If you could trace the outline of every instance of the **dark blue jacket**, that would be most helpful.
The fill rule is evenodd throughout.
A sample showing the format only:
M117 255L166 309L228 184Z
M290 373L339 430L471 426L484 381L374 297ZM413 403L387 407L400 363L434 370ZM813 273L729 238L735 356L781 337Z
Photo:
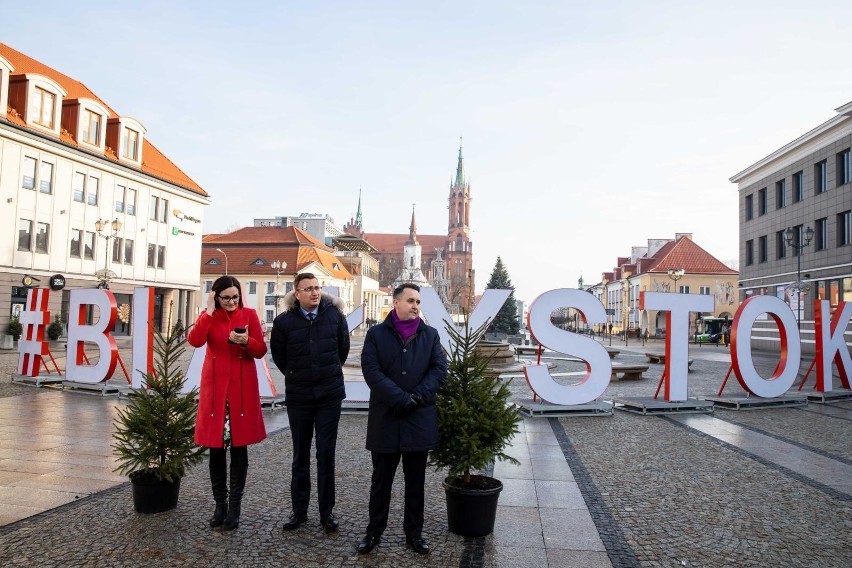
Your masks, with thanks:
M274 362L285 377L285 404L321 404L345 398L342 367L350 351L350 340L348 326L342 312L343 302L323 292L316 317L312 322L306 318L292 292L284 297L285 311L275 318L271 335L270 348Z
M441 346L438 331L421 321L415 334L404 343L394 327L390 314L382 323L369 329L365 338L361 359L363 375L371 391L369 406L366 446L368 450L378 452L425 451L436 447L438 438L437 411L435 405L436 394L445 381L447 373L446 357ZM425 405L402 417L396 414L405 404L414 392L425 401Z

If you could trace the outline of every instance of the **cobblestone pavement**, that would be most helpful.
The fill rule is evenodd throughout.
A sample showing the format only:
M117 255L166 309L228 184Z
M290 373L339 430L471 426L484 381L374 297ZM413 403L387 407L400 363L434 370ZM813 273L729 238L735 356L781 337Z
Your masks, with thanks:
M701 433L676 417L642 416L616 410L614 416L548 419L614 566L669 567L785 566L844 567L852 565L852 494L828 490L748 450ZM353 549L365 526L370 469L369 457L363 446L366 421L363 416L349 415L342 417L338 447L338 534L326 535L319 526L315 502L309 512L310 522L293 533L282 535L280 527L289 510L288 479L290 444L286 430L249 449L250 469L241 527L232 534L206 528L206 522L213 509L205 466L196 467L183 479L178 509L147 517L133 513L129 486L125 484L0 528L0 559L3 566L181 566L185 565L294 566L579 566L567 551L514 548L514 559L501 554L493 536L469 540L447 532L441 472L427 471L426 533L434 552L423 559L405 549L402 530L401 483L396 484L388 530L377 553L359 557ZM716 410L714 418L786 442L785 447L812 451L847 466L852 464L852 400L825 405L745 411ZM725 347L692 348L690 357L695 359L689 378L689 396L715 395L730 364ZM602 398L652 396L663 367L651 364L644 380L612 382ZM72 396L13 384L0 380L0 396ZM644 351L662 351L662 345L631 346L617 355L617 363L646 363ZM755 356L758 370L766 377L777 362L773 356ZM523 378L510 383L515 400L531 397ZM0 373L8 377L15 358L0 353ZM554 372L583 371L583 364L559 362ZM742 397L743 390L732 377L724 393Z

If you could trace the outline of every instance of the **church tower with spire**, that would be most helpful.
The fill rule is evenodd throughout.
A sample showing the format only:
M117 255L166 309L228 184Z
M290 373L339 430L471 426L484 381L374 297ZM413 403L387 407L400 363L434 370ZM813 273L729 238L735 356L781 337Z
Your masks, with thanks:
M450 184L448 231L445 249L447 275L449 282L449 288L448 295L451 303L456 304L462 309L470 311L475 294L474 283L473 256L472 243L470 239L470 204L471 200L469 180L465 179L461 138L455 180Z
M352 235L362 239L364 238L363 219L361 209L361 189L359 186L359 193L357 211L354 218L350 218L350 221L344 225L343 229L344 233Z
M412 206L412 213L409 231L409 237L403 248L403 268L397 280L394 284L394 287L404 282L409 282L424 286L431 285L421 270L421 247L417 240L415 215L414 206Z

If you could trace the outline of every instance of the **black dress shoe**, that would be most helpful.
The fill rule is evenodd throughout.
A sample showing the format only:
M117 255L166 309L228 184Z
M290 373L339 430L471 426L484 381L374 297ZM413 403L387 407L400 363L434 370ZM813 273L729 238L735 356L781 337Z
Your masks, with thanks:
M322 526L326 532L333 532L339 529L338 528L339 524L332 512L328 516L322 517L320 522Z
M427 542L421 537L406 537L406 542L411 548L415 553L423 555L429 554L429 546Z
M282 527L282 531L291 531L303 524L307 521L307 514L299 515L292 513Z
M360 541L357 547L357 552L360 554L365 554L370 552L378 545L380 541L381 535L372 535L368 534Z

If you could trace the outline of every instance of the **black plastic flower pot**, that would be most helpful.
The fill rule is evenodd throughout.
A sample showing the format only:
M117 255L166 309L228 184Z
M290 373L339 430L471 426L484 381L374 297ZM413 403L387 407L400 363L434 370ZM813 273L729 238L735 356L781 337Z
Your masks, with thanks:
M462 486L456 480L445 479L443 485L446 495L448 527L451 532L464 536L476 537L489 535L493 532L499 496L503 486L499 480L484 476L471 476L474 483L469 486Z
M138 513L149 514L167 511L176 508L179 494L180 482L179 478L171 482L157 479L152 475L131 476L131 480L134 508Z

